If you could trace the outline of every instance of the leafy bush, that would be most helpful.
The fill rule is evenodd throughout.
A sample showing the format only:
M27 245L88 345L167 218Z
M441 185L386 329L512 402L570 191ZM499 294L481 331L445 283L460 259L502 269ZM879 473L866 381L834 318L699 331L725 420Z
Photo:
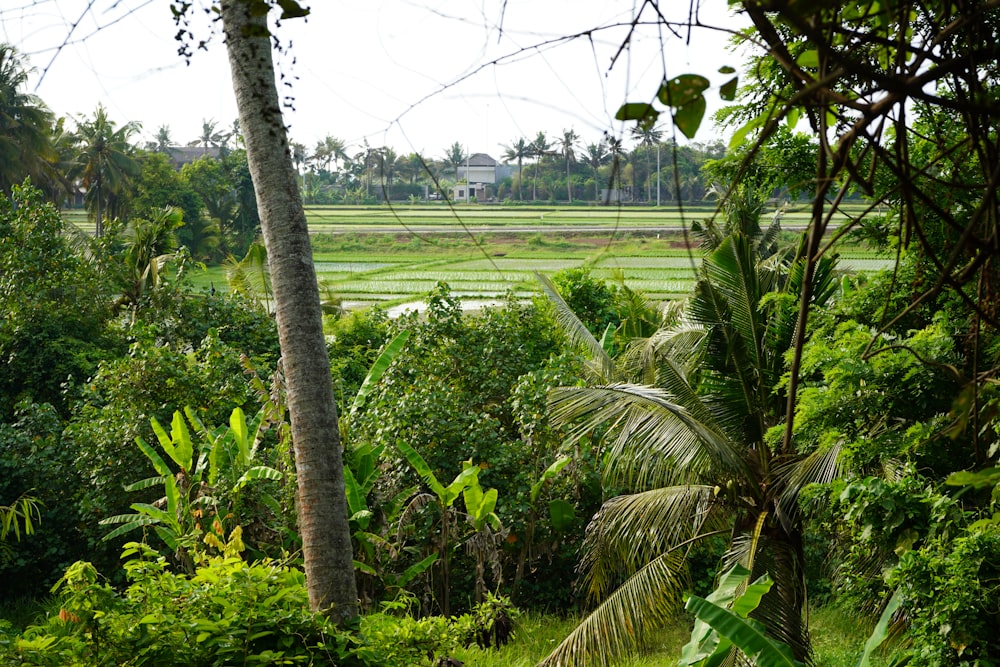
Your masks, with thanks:
M17 636L0 628L0 665L14 665L111 667L121 665L148 666L172 664L194 667L225 665L329 664L344 667L397 667L430 666L462 644L471 643L482 619L497 620L497 609L507 609L501 601L489 613L452 619L396 617L386 613L365 617L356 628L335 628L324 616L309 611L303 572L274 561L246 562L233 553L201 560L194 574L170 573L166 559L138 543L129 543L123 556L135 556L125 564L129 585L121 595L102 580L91 563L79 562L70 567L57 586L59 611Z
M27 494L39 502L40 524L35 534L19 541L8 540L5 554L0 554L0 589L6 599L36 595L40 586L51 587L70 563L86 556L90 545L79 528L87 519L78 506L78 495L82 483L74 466L74 453L61 438L62 423L53 406L21 402L15 407L14 421L0 425L0 505Z
M996 630L1000 621L1000 610L997 606L996 591L1000 583L1000 525L984 521L981 526L956 539L935 539L921 549L909 551L902 556L898 566L889 578L889 585L900 588L909 626L907 634L912 642L911 666L916 667L989 666L1000 653L1000 638Z
M0 360L0 420L9 417L15 404L24 399L50 403L62 412L65 408L61 387L68 379L82 381L90 376L103 356L121 348L120 341L107 334L106 324L111 315L109 294L94 268L74 244L72 230L68 229L54 206L45 201L40 190L27 186L14 188L11 197L0 196L0 314Z

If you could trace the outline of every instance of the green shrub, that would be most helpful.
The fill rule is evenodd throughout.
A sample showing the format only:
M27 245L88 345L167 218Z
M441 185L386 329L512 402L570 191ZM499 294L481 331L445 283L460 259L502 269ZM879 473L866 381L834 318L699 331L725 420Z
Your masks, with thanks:
M473 617L416 619L380 614L367 617L355 628L335 628L324 616L310 612L303 572L274 561L247 562L233 554L202 559L192 575L169 572L166 559L140 543L128 543L124 556L135 556L125 564L129 585L121 595L103 580L92 565L81 561L70 567L57 585L59 610L15 637L8 626L0 630L0 665L74 666L181 665L192 667L223 665L336 665L344 667L406 667L436 664L437 657L449 654L475 634Z

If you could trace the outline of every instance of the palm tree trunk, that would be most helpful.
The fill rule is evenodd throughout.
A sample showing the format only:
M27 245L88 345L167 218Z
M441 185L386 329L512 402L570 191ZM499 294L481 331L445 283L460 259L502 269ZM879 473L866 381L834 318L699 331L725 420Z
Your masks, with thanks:
M221 0L221 15L249 166L256 193L269 264L284 369L298 485L297 510L303 546L304 564L311 607L341 622L357 616L357 600L336 407L322 325L322 313L307 226L276 89L266 16L250 17L250 3L240 0Z

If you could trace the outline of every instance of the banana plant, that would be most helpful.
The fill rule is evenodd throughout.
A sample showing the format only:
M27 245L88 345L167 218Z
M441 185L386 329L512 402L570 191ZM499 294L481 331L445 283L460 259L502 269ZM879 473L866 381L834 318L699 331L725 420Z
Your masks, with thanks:
M740 565L736 565L722 576L716 589L706 598L690 595L685 606L696 618L690 641L682 650L682 655L678 663L680 667L715 667L730 663L730 654L735 651L741 652L758 667L805 667L803 662L796 661L789 646L768 636L762 624L748 617L755 610L773 585L773 580L766 574L749 584L750 571Z
M439 529L436 542L437 560L439 567L439 591L442 614L450 615L450 555L452 540L456 526L454 504L461 496L465 502L467 515L473 528L473 535L480 534L488 525L495 530L500 528L499 517L494 513L498 495L496 489L482 490L478 478L481 468L470 461L463 462L463 469L451 483L446 486L440 482L422 456L411 446L403 441L397 441L397 447L431 492L417 495L410 502L411 507L431 502L437 506L440 517ZM481 550L477 550L477 571L481 578L483 567Z
M564 455L553 462L530 488L529 495L529 505L525 537L522 544L514 581L514 591L518 589L519 584L523 579L525 567L532 558L538 513L537 503L544 485L553 479L572 461L572 457ZM550 525L555 533L561 533L568 529L575 518L575 510L572 504L562 499L557 498L550 500L548 508Z
M137 444L154 468L156 475L126 486L127 491L137 491L162 485L165 495L155 503L133 503L130 507L136 513L113 516L103 520L99 524L117 526L102 538L108 540L149 525L185 567L192 568L191 552L200 550L199 539L208 532L222 533L219 517L228 515L240 491L249 483L260 480L280 480L283 474L268 466L256 464L262 425L261 414L249 423L241 408L233 409L228 428L208 429L192 409L186 407L184 413L174 412L169 434L155 418L150 421L160 447L171 463L141 437L136 439ZM264 502L272 511L280 511L277 501L265 495ZM215 515L207 532L202 526L203 519ZM200 437L197 443L192 437L192 430Z

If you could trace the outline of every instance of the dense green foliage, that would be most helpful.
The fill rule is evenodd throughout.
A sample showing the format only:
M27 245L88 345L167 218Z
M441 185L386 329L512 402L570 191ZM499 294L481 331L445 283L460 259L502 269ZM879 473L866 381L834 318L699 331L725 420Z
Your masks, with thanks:
M885 637L906 637L894 647L914 667L953 667L995 663L1000 550L1000 441L996 165L996 9L987 3L940 6L906 2L802 7L740 2L757 29L740 39L766 42L739 104L718 116L740 126L733 148L666 142L651 121L666 113L690 137L704 113L708 79L693 74L662 81L651 103L625 103L618 118L636 121L631 152L619 136L587 143L569 129L558 146L542 133L512 139L504 159L517 164L488 197L549 202L575 193L628 200L719 198L717 214L690 227L703 252L690 258L696 283L687 300L661 312L637 292L581 269L541 280L550 301L508 299L473 315L443 283L427 295L427 310L393 319L378 309L341 318L336 295L328 300L328 350L340 405L348 501L364 620L339 630L309 611L298 559L281 370L254 197L244 152L206 121L200 158L175 170L167 127L144 152L132 145L137 123L116 124L103 106L75 121L58 120L24 88L27 62L0 44L0 487L0 588L6 596L42 596L56 582L53 606L26 629L0 621L0 664L428 664L470 642L501 643L513 611L503 592L520 606L567 611L585 598L597 606L548 661L581 664L641 648L642 635L676 620L684 602L698 620L681 664L721 664L739 649L763 665L818 661L806 627L807 595L880 621L860 664ZM312 151L292 146L308 201L354 203L449 194L467 158L457 143L437 162L365 144L356 152L330 135ZM832 235L848 232L898 253L893 272L860 278L837 273ZM814 199L807 238L786 248L778 224L762 225L762 211L808 192ZM187 281L191 267L230 255L238 297L195 292ZM98 239L83 238L51 205L80 198L94 221ZM842 198L862 196L863 214L833 232ZM144 533L118 560L125 534ZM718 89L727 101L737 92L735 78ZM739 576L716 576L740 562ZM813 134L793 132L802 117Z

